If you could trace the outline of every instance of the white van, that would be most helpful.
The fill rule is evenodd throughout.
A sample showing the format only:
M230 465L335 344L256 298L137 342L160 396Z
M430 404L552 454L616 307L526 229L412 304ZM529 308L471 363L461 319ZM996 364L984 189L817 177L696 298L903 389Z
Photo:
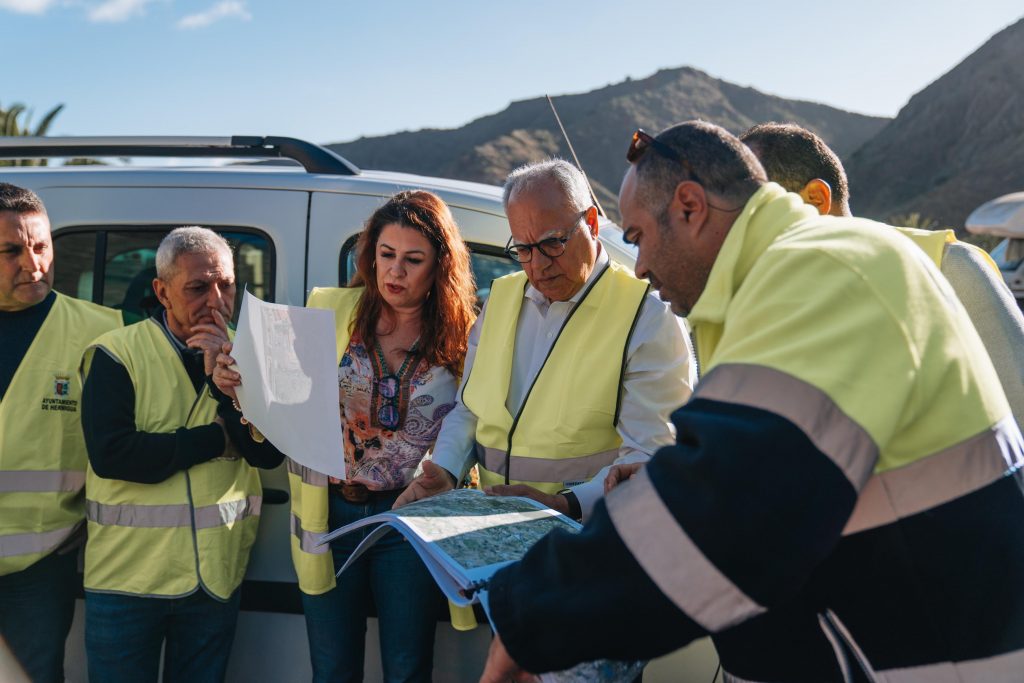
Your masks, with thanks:
M239 297L244 287L264 300L302 306L312 287L343 285L353 273L353 246L367 216L397 191L420 188L437 193L449 206L471 251L479 298L486 298L491 280L520 268L503 251L509 235L499 187L437 178L362 170L326 149L288 137L214 137L0 138L0 158L201 157L211 159L290 159L294 165L231 165L196 167L100 165L0 167L0 180L29 188L41 195L50 216L55 253L55 287L60 292L125 311L128 317L146 318L156 305L151 289L157 244L172 227L194 224L212 228L224 236L234 248ZM243 588L241 614L228 677L232 681L310 681L311 675L302 606L288 547L288 484L284 466L262 474L265 495L260 531ZM491 637L486 626L463 634L439 622L434 681L477 681ZM650 666L644 681L712 680L718 662L708 640L704 640ZM68 647L68 681L86 681L81 601ZM632 267L636 252L622 242L619 227L602 219L600 237L611 258ZM370 623L365 669L366 681L381 680L375 625Z
M987 202L976 209L968 216L964 227L971 233L992 235L1005 238L992 250L991 255L998 265L1006 283L1016 298L1019 304L1024 309L1024 191L1005 195Z

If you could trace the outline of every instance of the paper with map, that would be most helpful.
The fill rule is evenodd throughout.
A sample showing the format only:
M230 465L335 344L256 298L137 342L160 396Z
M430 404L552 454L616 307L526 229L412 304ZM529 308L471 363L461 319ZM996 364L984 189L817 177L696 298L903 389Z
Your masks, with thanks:
M322 544L347 533L372 525L378 525L359 545L338 572L339 577L358 557L383 536L393 530L403 534L421 558L446 597L458 606L480 603L490 619L486 588L488 580L500 569L520 559L535 543L552 530L559 529L574 533L582 528L580 524L529 498L489 496L478 490L458 489L413 503L391 511L368 517L325 534L321 539ZM543 674L540 679L546 683L629 683L640 673L645 663L602 660L580 664L567 671Z
M281 451L297 462L319 472L340 478L345 478L342 432L338 404L337 361L334 311L305 308L265 302L245 291L232 352L243 384L236 389L243 416Z

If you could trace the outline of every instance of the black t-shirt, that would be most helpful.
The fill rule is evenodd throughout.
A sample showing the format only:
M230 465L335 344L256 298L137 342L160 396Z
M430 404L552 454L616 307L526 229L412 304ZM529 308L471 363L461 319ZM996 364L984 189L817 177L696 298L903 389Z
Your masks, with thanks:
M57 294L52 291L41 302L28 308L14 312L0 311L0 401L3 398L20 364L53 306Z

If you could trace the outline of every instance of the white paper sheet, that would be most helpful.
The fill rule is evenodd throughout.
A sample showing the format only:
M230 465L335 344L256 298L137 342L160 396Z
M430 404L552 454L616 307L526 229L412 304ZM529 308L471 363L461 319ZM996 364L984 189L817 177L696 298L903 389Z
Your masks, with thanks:
M319 472L343 479L345 474L342 434L338 400L338 376L334 311L304 308L265 302L245 291L232 353L243 381L236 393L244 416L280 450L297 462Z

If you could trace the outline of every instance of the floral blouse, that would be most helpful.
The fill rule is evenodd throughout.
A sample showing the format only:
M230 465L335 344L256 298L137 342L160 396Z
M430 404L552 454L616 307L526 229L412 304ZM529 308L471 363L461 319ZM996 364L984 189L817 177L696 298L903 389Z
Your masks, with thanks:
M415 365L398 378L387 376L388 368L382 370L372 351L354 336L340 363L338 371L340 408L342 421L346 470L349 482L358 482L373 490L383 491L403 488L410 483L421 460L431 449L439 432L442 420L454 407L458 384L457 378L446 368L429 366L423 359L414 358ZM382 406L385 410L398 411L400 420L396 429L387 428L389 413L384 413L384 425L380 417Z

